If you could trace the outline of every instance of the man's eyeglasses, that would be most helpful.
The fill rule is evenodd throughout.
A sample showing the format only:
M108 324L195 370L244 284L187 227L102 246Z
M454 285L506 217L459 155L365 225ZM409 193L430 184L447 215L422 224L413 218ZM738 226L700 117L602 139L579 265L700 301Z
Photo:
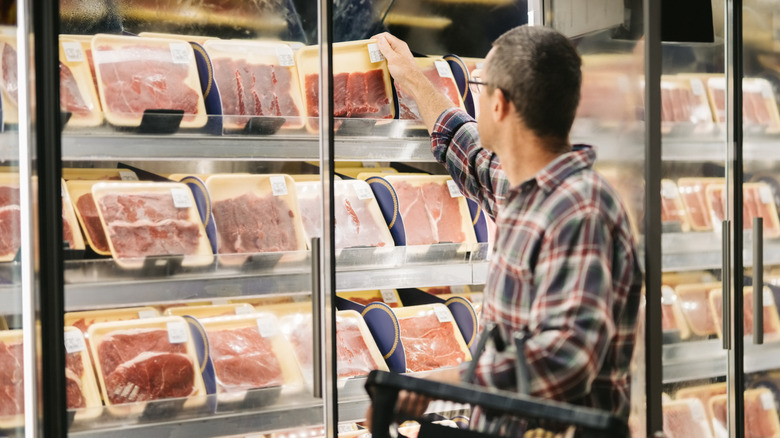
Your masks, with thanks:
M472 93L479 94L482 92L482 87L485 86L489 86L490 84L481 80L477 77L473 78L475 79L470 79L467 81L469 85L469 87Z

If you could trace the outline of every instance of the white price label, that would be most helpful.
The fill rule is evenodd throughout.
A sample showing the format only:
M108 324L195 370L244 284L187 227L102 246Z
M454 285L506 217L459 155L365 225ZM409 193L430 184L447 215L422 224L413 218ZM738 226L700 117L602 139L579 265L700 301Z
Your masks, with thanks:
M65 187L62 183L61 185L61 198L66 198L66 192Z
M83 336L81 332L77 330L69 330L64 333L64 341L66 353L69 354L80 352L86 350L86 345Z
M345 433L352 432L357 430L356 425L353 423L349 423L347 424L339 424L337 428L339 434Z
M385 58L379 49L376 43L368 43L367 46L369 57L371 63L375 63L380 62L385 60Z
M187 189L183 188L172 188L171 193L174 205L177 208L190 208L193 204L191 192Z
M172 61L175 64L189 64L190 60L190 47L188 43L182 42L177 42L171 43L169 45Z
M370 187L367 183L363 183L359 184L355 183L354 188L358 199L363 200L371 199L374 197L372 191Z
M188 332L187 323L180 321L173 321L167 323L167 328L169 340L170 344L178 344L187 342L188 338Z
M774 307L775 303L774 302L772 291L767 288L763 288L763 306L766 307Z
M463 196L459 188L455 182L454 180L447 180L447 185L449 190L450 196L454 198Z
M679 197L678 191L674 187L673 183L663 183L662 186L661 195L666 199L675 199Z
M770 392L762 392L760 396L761 403L763 409L768 411L770 410L774 410L775 408L774 395Z
M466 289L464 285L457 285L453 286L450 286L450 293L455 294L462 294L466 293Z
M121 170L119 171L120 179L123 181L138 181L138 177L137 176L133 171L125 170Z
M765 99L772 99L773 97L773 93L771 88L768 83L767 85L766 83L762 83L761 90L762 97Z
M258 318L257 321L258 330L262 337L267 338L272 337L276 335L276 327L270 319L266 318Z
M77 42L62 42L62 46L65 56L66 60L71 63L83 62L85 59L84 53L82 49L81 44Z
M238 315L244 315L254 313L253 307L249 306L237 306L235 309L235 314Z
M667 305L672 305L676 300L676 296L671 288L664 286L662 288L662 304Z
M377 162L367 162L363 161L362 164L364 168L376 168L380 167Z
M394 290L389 289L385 289L380 291L382 298L383 302L386 303L390 304L397 303L398 301Z
M288 190L285 178L284 176L271 176L270 180L273 196L284 196L288 195Z
M216 298L218 299L214 299L211 301L212 305L224 305L228 304L228 300L225 298Z
M276 47L276 54L278 58L280 66L294 66L295 64L294 57L292 49L288 45L283 47Z
M452 72L447 61L435 61L434 64L438 73L440 77L445 78L453 78Z
M156 311L154 310L142 310L138 312L139 319L141 319L154 318L158 316Z
M439 322L443 323L452 321L452 316L448 309L445 305L440 304L438 305L434 305L434 312L436 315Z
M762 204L769 204L773 202L773 198L771 190L767 185L762 184L759 188L759 194Z
M697 78L692 78L690 81L691 88L693 93L697 96L701 96L705 95L705 91L704 86L701 80Z
M706 418L702 404L698 399L690 399L688 403L691 410L692 417L695 423L696 422L706 421Z

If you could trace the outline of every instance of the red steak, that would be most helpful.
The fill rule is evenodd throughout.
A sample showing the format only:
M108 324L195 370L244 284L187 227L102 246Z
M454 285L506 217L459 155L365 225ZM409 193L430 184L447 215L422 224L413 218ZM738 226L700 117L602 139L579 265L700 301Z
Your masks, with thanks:
M216 377L223 390L228 391L235 391L281 385L283 381L282 371L278 360L272 350L271 341L261 336L256 326L241 328L209 331L210 354L214 364Z
M223 254L238 253L251 253L273 251L289 251L298 249L298 243L295 231L294 214L285 201L276 196L270 195L259 197L252 193L247 193L239 197L213 202L213 212L219 235L219 253Z
M78 210L84 223L86 232L89 236L95 250L104 253L109 251L109 248L105 232L101 223L92 193L88 193L79 197L76 203L76 207Z

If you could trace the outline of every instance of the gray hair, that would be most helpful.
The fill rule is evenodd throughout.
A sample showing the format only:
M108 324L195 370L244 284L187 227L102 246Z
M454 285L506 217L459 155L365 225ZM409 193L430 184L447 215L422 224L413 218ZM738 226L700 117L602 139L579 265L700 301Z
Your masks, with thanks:
M507 99L511 101L523 122L538 136L567 139L575 116L580 97L581 75L581 58L572 44L565 36L550 28L531 26L521 26L512 29L500 36L493 44L493 53L486 69L488 82L502 90Z

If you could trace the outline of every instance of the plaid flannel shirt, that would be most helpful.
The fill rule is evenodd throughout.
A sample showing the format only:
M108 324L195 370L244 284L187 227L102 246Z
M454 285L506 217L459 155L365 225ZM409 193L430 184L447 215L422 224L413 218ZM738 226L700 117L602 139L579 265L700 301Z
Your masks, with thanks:
M530 179L512 188L495 155L481 147L475 121L462 110L450 109L440 115L432 135L432 150L435 158L445 166L465 195L478 202L497 223L497 236L489 262L488 279L484 290L482 324L490 320L501 328L505 338L518 331L525 331L528 336L524 353L529 373L530 395L602 409L627 418L630 406L630 363L634 346L635 330L642 280L627 214L616 193L592 168L596 155L592 147L578 144L572 152L561 155ZM477 367L477 384L515 391L515 353L490 351L482 356Z

